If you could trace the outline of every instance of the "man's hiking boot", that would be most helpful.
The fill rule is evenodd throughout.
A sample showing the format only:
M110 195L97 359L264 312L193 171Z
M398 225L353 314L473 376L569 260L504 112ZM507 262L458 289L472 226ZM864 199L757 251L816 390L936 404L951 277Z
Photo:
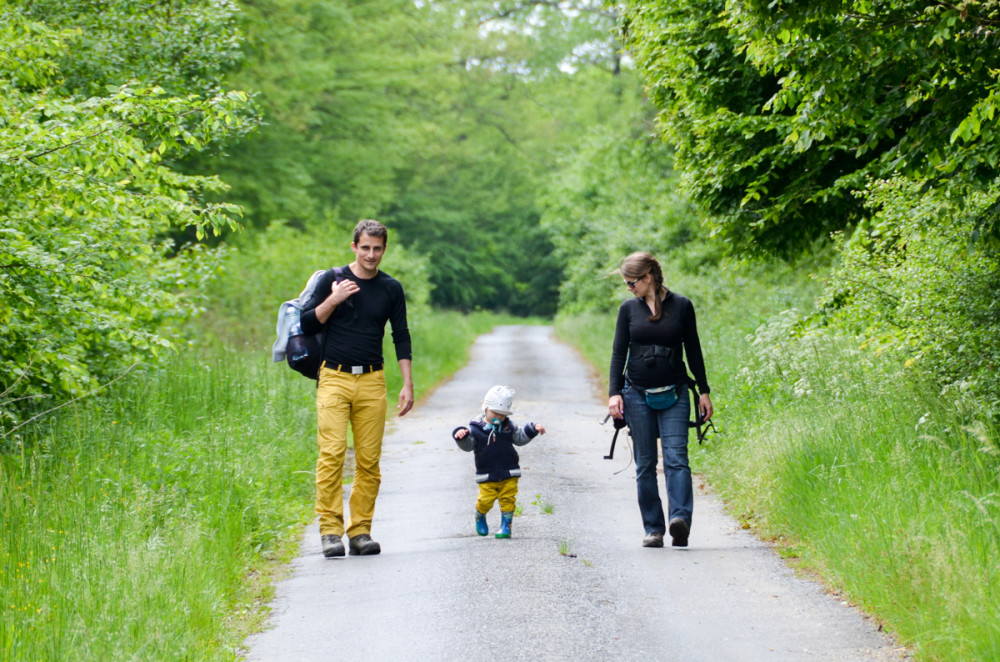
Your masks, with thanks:
M672 538L672 546L679 547L688 547L689 526L682 518L672 518L669 523L669 531Z
M655 531L648 534L643 538L642 547L659 548L663 547L663 534Z
M480 513L477 508L475 516L475 524L476 532L481 536L487 536L489 531L485 513Z
M495 535L496 538L511 538L511 525L513 517L513 511L501 511L501 523L500 528Z
M350 555L376 555L380 554L380 547L379 543L373 540L369 534L360 534L349 538L349 549Z
M345 555L345 548L340 535L327 534L321 536L322 549L324 556L328 558L337 557L341 557Z

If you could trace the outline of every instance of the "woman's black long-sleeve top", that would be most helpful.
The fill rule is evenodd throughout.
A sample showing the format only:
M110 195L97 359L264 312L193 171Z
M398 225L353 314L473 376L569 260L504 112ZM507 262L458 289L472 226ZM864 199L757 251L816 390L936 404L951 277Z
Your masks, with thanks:
M652 314L644 299L636 297L622 303L619 309L612 351L609 380L609 396L620 395L625 383L626 363L628 363L628 381L640 388L653 388L688 382L687 371L682 356L682 352L701 393L710 393L696 322L694 307L688 298L669 291L662 303L662 318L652 323L648 319ZM659 356L652 360L629 360L630 343L665 346L672 350L672 361Z

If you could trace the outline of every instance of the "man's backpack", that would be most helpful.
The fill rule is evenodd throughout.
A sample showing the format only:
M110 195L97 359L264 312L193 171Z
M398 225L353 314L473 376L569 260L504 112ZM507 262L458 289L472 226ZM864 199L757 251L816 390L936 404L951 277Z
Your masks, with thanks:
M298 298L282 303L279 309L276 327L277 338L272 348L272 358L275 363L284 359L292 369L314 380L318 379L322 358L325 330L314 334L304 334L301 327L301 311L314 297L317 284L326 271L318 270L312 274ZM336 282L340 282L344 278L342 266L333 268Z

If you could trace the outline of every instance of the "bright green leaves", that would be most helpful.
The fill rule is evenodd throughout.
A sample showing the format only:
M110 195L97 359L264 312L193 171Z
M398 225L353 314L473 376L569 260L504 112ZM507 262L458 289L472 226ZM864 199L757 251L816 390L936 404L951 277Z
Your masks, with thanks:
M967 182L982 181L982 166L996 167L1000 133L995 133L997 75L1000 59L994 26L999 18L994 3L966 2L957 7L931 6L916 1L776 3L738 0L726 3L664 2L626 3L624 23L628 44L651 87L651 98L660 107L663 132L678 148L678 167L687 174L693 197L715 216L715 228L746 250L795 248L834 229L855 222L866 212L852 200L852 193L868 175L883 176L897 172L917 178L942 176ZM742 145L732 145L732 131L707 130L720 107L732 113L726 120L740 131Z
M626 3L622 28L659 111L661 131L677 148L677 166L693 199L710 214L712 229L738 251L795 252L841 228L852 228L852 235L838 245L846 263L830 302L845 325L904 353L945 383L956 383L984 398L993 413L1000 412L999 338L1000 244L1000 40L1000 5L972 0L952 5L911 0L868 1L718 0L711 2L656 0Z
M9 429L32 408L46 408L68 396L85 394L137 363L149 365L170 342L172 326L196 313L198 304L191 294L209 275L213 264L204 250L177 247L168 237L190 228L200 237L235 226L239 210L232 205L207 202L226 190L220 179L184 173L176 169L177 159L250 130L254 122L247 95L237 92L177 96L137 80L122 82L98 95L76 95L65 87L64 68L82 36L50 29L18 12L8 10L0 24L0 231L0 340L4 350L0 363L0 429Z
M19 12L10 10L0 11L0 79L23 88L38 88L56 81L59 73L58 60L67 54L69 41L80 34L78 30L53 30L42 24L30 20Z
M1000 118L1000 95L998 95L998 86L994 85L989 91L971 110L951 134L950 143L957 148L952 150L952 158L938 166L941 171L951 172L962 168L986 166L995 173L1000 163L1000 128L997 123Z
M224 75L235 68L241 60L242 37L237 25L239 11L236 4L228 0L187 0L183 2L151 3L139 0L9 0L8 4L19 7L15 13L55 29L73 30L72 51L59 58L60 85L83 96L103 95L106 85L116 87L128 80L140 80L148 86L158 85L174 95L191 93L211 97L221 86Z
M997 367L1000 363L1000 308L996 295L1000 288L1000 243L975 239L996 198L981 192L956 197L949 191L898 177L870 182L863 196L873 216L849 238L838 241L843 263L835 273L826 297L828 314L836 315L845 325L869 338L871 348L895 351L908 367L917 365L935 375L944 384L952 384L958 390L981 400L979 404L995 416L1000 414L1000 382L997 378Z

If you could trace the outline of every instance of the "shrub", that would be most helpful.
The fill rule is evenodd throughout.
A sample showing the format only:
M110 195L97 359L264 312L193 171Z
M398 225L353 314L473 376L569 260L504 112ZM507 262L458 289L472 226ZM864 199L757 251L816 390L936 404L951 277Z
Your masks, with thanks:
M1000 333L996 333L1000 322L1000 243L981 234L983 219L991 213L1000 186L995 185L989 193L973 193L959 199L934 188L927 189L919 182L897 178L872 182L865 193L868 206L876 212L870 222L857 230L849 240L839 239L843 262L834 274L822 313L853 333L863 334L876 352L898 351L908 367L923 368L944 386L946 393L966 403L977 402L995 417L1000 415Z

